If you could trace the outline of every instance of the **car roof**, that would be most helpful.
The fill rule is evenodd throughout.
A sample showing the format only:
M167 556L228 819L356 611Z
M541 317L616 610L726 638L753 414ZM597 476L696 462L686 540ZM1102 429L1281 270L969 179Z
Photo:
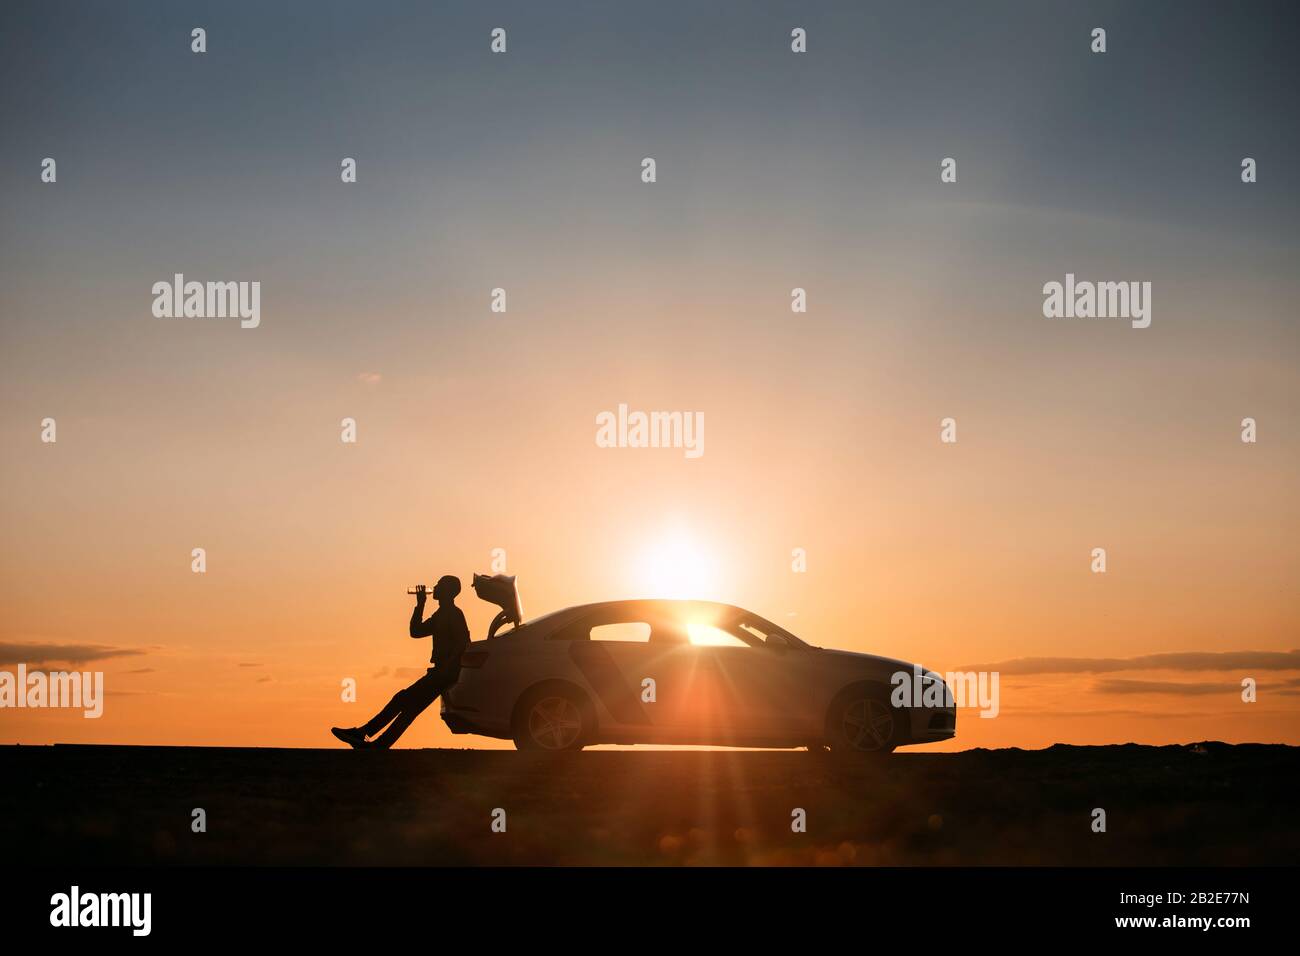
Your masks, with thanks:
M571 606L525 622L524 626L545 628L558 627L593 614L624 611L635 614L662 615L677 617L698 616L707 619L724 619L742 615L764 620L761 616L736 606L713 601L682 599L625 599Z

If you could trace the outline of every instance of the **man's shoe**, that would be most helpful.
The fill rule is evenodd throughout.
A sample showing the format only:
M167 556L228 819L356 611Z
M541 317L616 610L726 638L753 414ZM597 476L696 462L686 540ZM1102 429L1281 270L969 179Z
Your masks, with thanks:
M361 749L367 747L368 745L364 731L359 728L343 728L335 727L330 730L335 737L356 749Z

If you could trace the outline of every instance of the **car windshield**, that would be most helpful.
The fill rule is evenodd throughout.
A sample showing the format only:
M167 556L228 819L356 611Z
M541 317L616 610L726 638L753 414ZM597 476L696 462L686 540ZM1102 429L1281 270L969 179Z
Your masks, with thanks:
M765 619L752 615L746 615L736 620L737 627L757 637L767 644L782 644L794 648L809 648L808 644L784 629Z

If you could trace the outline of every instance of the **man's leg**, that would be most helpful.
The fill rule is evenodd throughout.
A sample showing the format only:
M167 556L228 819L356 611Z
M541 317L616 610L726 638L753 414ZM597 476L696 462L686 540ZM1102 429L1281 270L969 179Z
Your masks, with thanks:
M406 701L426 678L422 678L414 684L396 693L386 705L369 721L360 728L367 737L373 736L385 727L402 712Z
M400 737L415 719L447 688L454 684L459 673L439 673L436 668L428 673L404 692L405 696L398 713L384 732L374 740L370 742L370 746L385 749L390 748Z

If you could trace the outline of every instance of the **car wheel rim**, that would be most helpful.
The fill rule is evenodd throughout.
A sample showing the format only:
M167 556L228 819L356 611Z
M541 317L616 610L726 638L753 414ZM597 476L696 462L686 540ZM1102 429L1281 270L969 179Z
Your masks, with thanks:
M857 750L874 751L884 748L892 737L894 729L894 717L890 708L881 702L873 699L861 699L852 702L845 708L842 721L843 734L848 743Z
M560 750L573 746L581 731L581 716L575 702L563 697L547 697L536 702L530 711L528 727L531 738L541 749Z

